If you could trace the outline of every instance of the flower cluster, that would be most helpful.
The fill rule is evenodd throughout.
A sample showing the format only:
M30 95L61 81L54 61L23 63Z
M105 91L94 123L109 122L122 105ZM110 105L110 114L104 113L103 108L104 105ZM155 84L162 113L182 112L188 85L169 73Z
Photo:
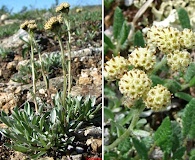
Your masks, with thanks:
M44 28L46 30L54 31L60 27L62 22L62 18L61 15L57 15L59 16L54 16L52 17L45 23Z
M130 65L132 65L137 68L140 68L147 71L153 68L154 65L156 61L156 57L154 53L155 52L153 52L148 48L136 48L129 56L128 61L129 59Z
M20 28L25 30L28 31L32 31L36 29L37 29L37 25L35 21L36 20L28 20L26 21L20 25Z
M114 57L105 63L104 76L107 80L112 81L117 80L115 79L120 79L127 70L128 65L128 61L123 57L121 56L118 56Z
M56 8L56 12L59 12L68 14L70 6L70 4L65 2L63 3L62 3L58 6Z
M158 85L154 87L148 92L145 100L144 101L144 102L147 107L147 108L151 108L152 110L157 111L161 110L167 107L168 103L169 105L171 101L171 94L166 87L163 86L158 84Z
M150 79L149 79L147 75L144 71L137 69L133 69L124 74L122 78L120 79L119 84L119 88L120 92L126 96L130 97L133 100L138 100L138 99L143 97L150 89L152 83Z
M187 29L182 30L184 31L179 31L178 29L171 27L164 27L166 28L160 27L152 26L147 33L146 38L147 36L147 43L150 49L154 49L158 48L161 52L167 55L167 63L171 69L171 70L176 71L182 70L183 71L188 66L191 61L191 59L190 54L184 49L191 49L195 47L195 33L191 31L193 30Z
M182 51L177 50L172 53L174 54L168 54L167 57L167 63L170 67L172 71L184 71L191 61L191 57L189 52L185 51L186 50Z

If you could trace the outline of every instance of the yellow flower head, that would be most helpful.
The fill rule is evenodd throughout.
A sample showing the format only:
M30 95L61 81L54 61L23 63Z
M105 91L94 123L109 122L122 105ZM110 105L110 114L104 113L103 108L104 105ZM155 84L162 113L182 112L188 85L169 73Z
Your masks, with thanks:
M143 71L138 69L133 69L124 74L122 78L120 79L119 84L119 89L122 94L127 97L128 97L133 100L138 100L140 98L144 97L150 89L151 85L152 85L152 81L148 78L147 74Z
M37 24L36 24L35 20L28 20L26 21L20 25L20 28L28 31L28 30L32 30L31 31L36 29L37 28Z
M190 63L191 61L192 63L192 57L191 59L190 53L185 50L182 51L176 50L174 52L167 55L167 63L169 67L170 65L171 70L174 71L183 71L187 68Z
M70 4L65 2L62 3L58 6L56 8L56 12L60 12L68 14L70 6Z
M131 65L132 65L137 68L140 68L146 71L147 71L153 68L154 65L156 61L156 57L154 53L148 48L138 48L136 49L130 54L128 59Z
M104 74L104 76L107 80L112 81L117 80L115 79L120 79L127 70L128 66L128 60L121 56L118 56L114 57L105 63Z
M45 23L44 28L46 30L54 31L59 28L62 22L62 18L61 15L57 15L59 16L54 16L52 17Z
M148 92L144 101L144 102L148 109L149 108L150 108L155 111L159 111L164 109L170 104L171 100L171 94L169 90L165 87L162 85L158 84L158 85L154 87Z

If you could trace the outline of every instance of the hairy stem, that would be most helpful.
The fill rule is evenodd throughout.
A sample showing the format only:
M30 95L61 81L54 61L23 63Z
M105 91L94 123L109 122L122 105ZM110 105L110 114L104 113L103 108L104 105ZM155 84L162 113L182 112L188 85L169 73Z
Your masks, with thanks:
M31 60L32 74L33 88L33 97L35 106L35 110L37 114L38 112L38 107L36 99L36 84L35 73L34 58L34 52L33 37L33 33L30 33L30 38L31 52Z
M63 83L63 87L62 100L62 104L65 108L66 99L65 101L66 98L67 88L67 80L66 73L67 75L66 70L66 65L64 64L66 64L65 60L64 47L60 36L57 36L59 43L61 51L61 60L63 72L64 82Z
M69 21L65 18L64 20L67 27L68 33L68 40L67 44L68 52L68 97L70 94L72 82L71 71L71 38L70 29L70 25Z
M143 110L143 107L138 108L132 109L134 110L133 117L131 123L126 131L111 144L109 146L105 146L104 148L107 152L108 151L114 148L126 138L130 136L131 135L134 128L139 119L140 114Z

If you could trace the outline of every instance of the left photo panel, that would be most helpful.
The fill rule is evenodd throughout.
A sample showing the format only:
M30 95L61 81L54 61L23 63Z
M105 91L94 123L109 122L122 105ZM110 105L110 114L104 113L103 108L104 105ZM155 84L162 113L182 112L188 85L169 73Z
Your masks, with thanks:
M28 1L20 0L10 1L2 0L0 3L0 160L28 159L53 160L101 160L103 156L102 153L102 88L102 0L91 0L87 1L81 0L52 0L42 1L32 0Z

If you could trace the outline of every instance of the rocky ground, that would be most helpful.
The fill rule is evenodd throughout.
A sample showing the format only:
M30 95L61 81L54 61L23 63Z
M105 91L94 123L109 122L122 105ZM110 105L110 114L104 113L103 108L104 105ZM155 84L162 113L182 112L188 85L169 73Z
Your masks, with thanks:
M95 27L99 29L94 32L94 36L88 40L84 40L75 33L75 29L72 30L72 40L71 44L72 48L72 67L73 85L71 91L72 96L80 95L84 96L89 95L97 97L97 104L100 104L102 99L101 96L102 92L101 88L102 82L102 47L101 49L102 41L101 20L96 21L86 21L82 23L80 27L86 28L86 26ZM31 78L27 76L27 80L25 84L18 80L20 76L20 67L26 65L29 60L29 55L23 56L24 49L26 44L21 38L27 41L28 33L23 30L19 29L15 34L8 37L0 37L0 47L6 50L6 56L0 56L0 110L4 110L6 112L11 114L12 110L16 106L22 107L25 102L28 101L32 102L32 97L29 95L32 88ZM101 122L96 126L86 126L78 136L80 140L75 144L69 146L70 150L67 156L59 156L59 159L88 159L88 157L101 157ZM42 50L42 55L51 56L58 56L60 52L59 44L54 39L52 35L50 35L43 30L39 30L36 34L36 38ZM63 82L61 67L55 66L50 74L50 91L54 96L57 92L62 90ZM4 143L11 141L1 135L0 140L0 160L17 159L17 160L24 159L26 156L18 152L10 150L4 146ZM44 89L44 81L40 78L37 82L37 95L43 99L47 100L46 96L46 92ZM57 158L48 156L43 159L57 159ZM64 45L66 45L66 37L62 37ZM3 124L0 124L0 128L7 127ZM38 61L38 54L34 56ZM10 23L9 19L6 20ZM84 35L86 34L84 30Z

